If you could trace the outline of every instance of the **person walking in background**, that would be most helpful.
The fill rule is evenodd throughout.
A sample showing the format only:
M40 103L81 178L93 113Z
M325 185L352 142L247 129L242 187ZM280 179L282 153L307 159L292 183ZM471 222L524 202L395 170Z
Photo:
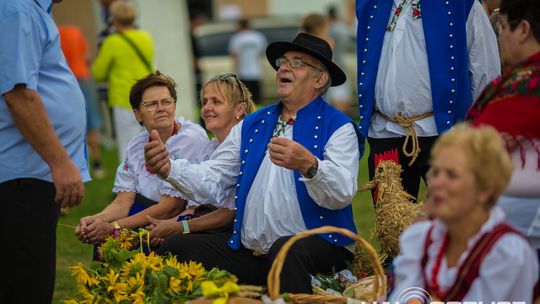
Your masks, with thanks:
M100 115L97 103L95 88L93 84L88 66L88 45L82 31L77 26L59 26L58 29L60 36L61 47L67 62L78 82L85 99L86 107L86 136L88 145L90 149L92 160L92 175L96 178L104 178L105 172L101 163L100 140L99 134L102 121Z
M438 136L463 119L473 100L478 97L486 84L500 74L500 63L496 37L482 6L478 0L446 1L396 0L392 1L356 0L356 10L358 23L357 40L359 127L363 136L368 139L370 150L368 162L370 179L374 175L375 156L391 150L396 150L403 170L402 183L406 192L417 197L421 178L425 181L428 168L429 151Z
M348 48L353 47L352 41L348 27L341 21L335 7L331 7L328 11L329 29L328 33L330 37L334 42L333 53L333 58L336 63L342 70L346 71L345 57ZM348 81L341 85L330 88L328 94L328 99L334 107L346 114L350 114L352 103L352 90L349 82Z
M2 143L0 150L0 194L4 216L0 222L0 241L6 254L0 284L0 303L51 303L54 288L56 256L56 227L60 207L80 205L84 194L83 182L90 181L85 146L85 108L83 95L62 54L58 31L50 13L53 4L51 0L19 0L15 1L0 1L0 44L2 48L0 55L0 139Z
M243 19L238 22L238 32L232 36L229 45L229 52L232 56L237 73L238 78L246 85L252 94L254 103L261 104L261 88L260 90L262 75L261 58L267 45L267 39L263 34L250 28L248 20Z
M153 64L154 48L152 38L147 32L135 28L135 21L138 11L133 3L122 1L115 1L110 7L115 33L108 36L104 41L92 66L92 73L96 81L106 81L109 87L108 94L109 103L113 111L113 120L120 161L124 160L126 149L131 138L143 131L141 126L134 116L129 101L129 91L136 80L142 78L153 71Z

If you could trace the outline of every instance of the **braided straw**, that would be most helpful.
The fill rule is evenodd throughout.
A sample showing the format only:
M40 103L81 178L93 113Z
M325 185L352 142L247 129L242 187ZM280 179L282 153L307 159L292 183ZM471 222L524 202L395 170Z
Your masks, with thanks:
M370 295L371 301L376 301L381 296L386 295L386 279L383 268L379 260L375 249L364 239L352 232L346 229L330 226L324 226L319 228L301 232L293 236L283 245L275 259L269 272L267 280L268 286L268 292L270 297L275 300L280 297L280 276L287 253L292 246L297 240L318 234L331 233L338 233L353 239L357 241L357 246L361 246L365 248L369 255L371 263L374 269L374 274L375 278L373 281L374 288L372 294ZM289 294L289 298L295 303L347 303L347 297L331 295L299 294Z

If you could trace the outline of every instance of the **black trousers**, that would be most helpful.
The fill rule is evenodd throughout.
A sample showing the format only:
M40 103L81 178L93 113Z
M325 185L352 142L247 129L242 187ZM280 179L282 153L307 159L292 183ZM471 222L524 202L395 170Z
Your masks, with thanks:
M418 197L420 182L421 178L426 182L426 175L429 168L430 150L438 137L419 137L419 145L421 150L419 156L411 166L408 165L411 159L403 154L402 147L405 140L404 136L396 138L386 138L382 139L368 138L368 142L370 146L370 153L368 159L369 178L372 179L374 175L374 163L375 155L391 150L396 149L398 153L399 162L402 167L402 184L405 190L414 197Z
M158 254L164 254L169 252L177 256L178 261L187 261L192 260L200 262L208 269L215 267L226 270L236 275L241 284L266 285L268 272L273 261L277 255L282 245L288 240L290 236L279 238L273 245L267 255L254 256L252 251L242 246L238 251L232 250L227 243L231 233L218 233L214 234L200 233L177 235L169 237L158 250ZM305 293L311 293L311 280L309 274L324 273L329 273L334 270L344 269L347 262L352 262L353 254L345 248L331 245L317 236L311 236L296 242L288 253L280 278L280 292Z
M51 303L54 289L56 256L56 229L59 213L59 204L54 202L55 189L52 183L36 179L18 179L9 181L0 184L0 197L2 201L3 218L0 222L0 235L2 269L0 285L0 303Z

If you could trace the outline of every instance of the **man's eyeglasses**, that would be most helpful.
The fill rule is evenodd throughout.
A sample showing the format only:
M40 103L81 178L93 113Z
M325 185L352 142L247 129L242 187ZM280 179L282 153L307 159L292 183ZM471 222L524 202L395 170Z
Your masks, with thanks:
M303 58L293 57L295 58L290 59L284 58L286 57L283 57L276 59L276 66L279 68L284 64L287 62L291 68L295 68L293 69L299 68L304 64L320 71L324 71L323 70L307 62L305 62Z
M240 91L242 97L242 101L240 102L245 102L245 94L242 86L236 74L232 73L224 73L226 74L221 74L214 77L214 79L216 79L222 81L227 81L227 79L233 78L235 81Z
M159 103L163 108L169 108L175 103L175 99L171 97L170 98L166 98L159 101L157 100L150 100L141 102L141 103L144 107L145 108L150 111L155 111L157 108Z

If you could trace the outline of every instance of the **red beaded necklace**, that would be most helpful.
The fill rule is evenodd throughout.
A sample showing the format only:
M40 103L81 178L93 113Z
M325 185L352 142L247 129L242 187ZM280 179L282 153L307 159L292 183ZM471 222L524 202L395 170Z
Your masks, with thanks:
M173 128L171 136L173 136L177 134L178 133L178 129L176 121L175 123L174 121ZM156 173L145 163L145 167L148 172L152 174ZM152 141L149 135L148 142Z
M447 233L437 255L434 264L432 271L431 283L429 287L430 291L430 293L438 298L442 298L443 294L440 290L440 287L438 283L438 274L439 274L443 258L447 248L449 240L449 237Z

